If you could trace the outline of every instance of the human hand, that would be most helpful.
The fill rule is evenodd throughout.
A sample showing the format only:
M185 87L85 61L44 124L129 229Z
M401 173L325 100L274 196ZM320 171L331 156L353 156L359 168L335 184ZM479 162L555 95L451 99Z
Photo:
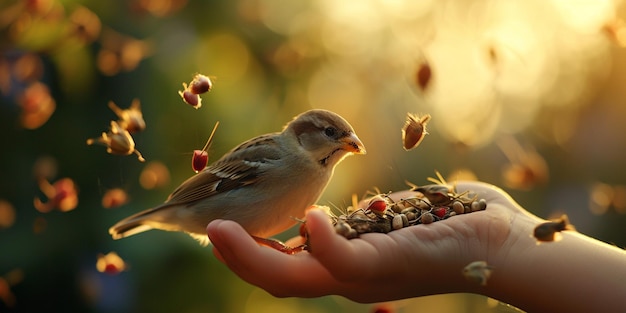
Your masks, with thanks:
M485 293L484 287L465 280L460 271L469 263L478 260L484 260L497 269L516 249L519 242L529 241L533 228L542 220L525 211L500 189L488 184L476 182L457 183L457 193L469 190L488 201L487 210L452 217L432 224L411 226L385 234L375 233L363 234L357 239L348 240L336 234L325 213L320 210L310 210L306 217L311 253L288 255L266 247L260 246L237 224L231 221L217 220L208 225L207 232L214 245L214 254L240 277L250 283L260 287L277 297L315 297L333 294L341 295L358 302L378 302L426 295L457 292ZM409 196L408 191L390 195L396 199Z

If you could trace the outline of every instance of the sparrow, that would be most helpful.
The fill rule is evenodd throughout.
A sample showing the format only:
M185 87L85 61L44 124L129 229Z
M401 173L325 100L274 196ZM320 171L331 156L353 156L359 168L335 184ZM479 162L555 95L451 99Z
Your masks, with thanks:
M366 154L365 147L347 121L337 114L326 110L314 109L298 115L279 132L262 135L241 143L202 171L186 180L159 206L138 213L121 220L108 230L114 239L124 238L151 229L186 232L205 246L210 242L205 230L209 222L216 219L226 219L236 221L253 237L268 238L289 228L305 215L305 211L317 202L332 177L335 166L350 154Z

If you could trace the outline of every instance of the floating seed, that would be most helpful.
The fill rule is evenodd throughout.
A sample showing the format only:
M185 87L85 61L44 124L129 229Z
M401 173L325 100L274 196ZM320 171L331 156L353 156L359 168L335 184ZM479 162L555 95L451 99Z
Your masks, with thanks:
M192 169L197 173L201 171L205 168L208 163L209 156L207 150L210 146L212 142L215 132L219 124L219 120L215 125L205 145L202 150L194 150L192 160Z
M555 233L560 232L566 230L576 230L569 222L568 216L564 214L558 219L547 222L542 223L535 227L533 235L538 241L543 242L550 242L555 240Z
M129 132L121 127L117 122L111 121L110 131L102 133L101 137L94 139L88 139L86 144L91 145L95 143L99 143L105 145L108 153L118 155L129 155L135 153L140 161L144 162L145 160L139 151L135 149L135 143Z
M479 284L482 286L485 286L492 273L493 268L486 263L488 262L482 261L474 261L465 267L462 272L463 275L468 281Z
M193 93L198 95L210 91L212 88L212 82L209 77L206 76L201 74L196 74L195 76L189 85L188 90Z
M408 151L418 146L428 132L426 130L426 125L431 118L432 117L428 114L421 117L410 113L408 113L406 122L402 132L403 148Z
M139 99L133 99L133 100L129 109L122 109L117 106L113 101L108 101L109 108L121 119L117 122L121 127L127 131L132 134L137 132L142 131L146 128L146 124L143 118Z
M197 95L186 89L183 91L179 91L179 95L180 95L184 102L192 106L193 108L198 109L201 107L201 98ZM186 84L183 84L185 87L186 88Z

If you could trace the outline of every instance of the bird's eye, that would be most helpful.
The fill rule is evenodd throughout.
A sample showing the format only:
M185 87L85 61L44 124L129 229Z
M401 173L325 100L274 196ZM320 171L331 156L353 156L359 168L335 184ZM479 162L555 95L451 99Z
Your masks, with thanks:
M325 135L331 138L334 138L337 133L337 130L335 128L331 127L328 127L324 129L324 131Z

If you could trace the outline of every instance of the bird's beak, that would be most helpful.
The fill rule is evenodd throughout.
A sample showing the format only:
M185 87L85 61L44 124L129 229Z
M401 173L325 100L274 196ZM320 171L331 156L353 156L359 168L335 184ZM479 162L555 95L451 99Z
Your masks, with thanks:
M344 144L343 149L350 152L357 154L366 154L366 150L363 144L357 136L353 133L352 132L349 136L341 138L340 141Z

